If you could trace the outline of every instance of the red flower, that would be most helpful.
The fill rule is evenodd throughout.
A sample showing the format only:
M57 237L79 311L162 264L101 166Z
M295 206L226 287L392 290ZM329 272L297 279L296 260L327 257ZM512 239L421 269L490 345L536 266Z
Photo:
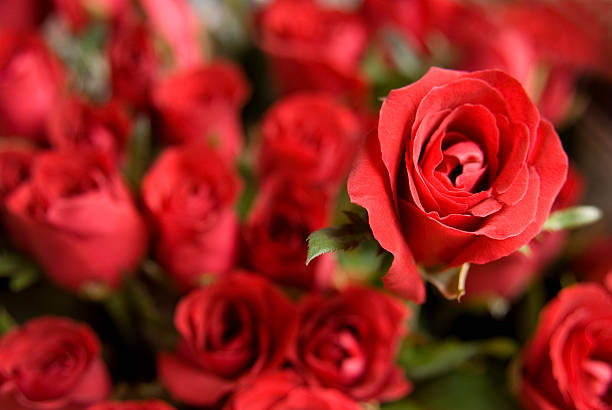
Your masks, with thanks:
M44 132L45 122L59 92L63 85L63 74L59 63L36 34L5 31L0 31L0 135L16 135L36 139L42 139Z
M68 319L56 317L42 317L31 320L23 326L12 330L0 339L0 407L4 410L83 410L91 404L107 398L111 389L111 382L106 368L100 356L100 343L95 333L87 326Z
M48 138L51 145L61 151L72 151L85 149L99 151L107 154L118 161L122 159L131 131L131 119L117 101L112 101L102 105L98 105L82 100L78 97L72 96L57 102L55 107L51 110L47 126Z
M299 375L291 371L275 371L258 377L252 385L234 394L231 403L227 406L227 410L258 410L291 409L330 410L359 410L363 409L358 403L348 398L336 390L306 385Z
M245 244L245 256L248 264L256 271L278 282L295 286L321 289L329 286L336 264L332 255L322 255L306 267L305 263L308 248L307 238L313 231L323 228L328 224L331 204L330 197L325 191L305 184L299 179L289 179L278 175L273 178L268 179L262 187L259 193L243 229L243 236Z
M295 176L322 187L335 187L343 180L354 157L361 139L360 121L352 111L328 96L321 94L297 94L281 100L268 111L263 120L259 164L260 173L265 177L276 173Z
M612 376L612 294L595 284L579 284L561 291L556 298L549 303L542 312L536 333L524 351L522 356L523 364L520 397L525 407L529 409L590 409L594 410L609 408L612 404L609 388Z
M366 87L365 81L359 70L361 58L365 51L367 43L367 31L359 16L342 11L325 8L313 0L274 0L259 15L259 26L261 47L269 55L280 86L284 92L307 91L326 91L336 94L348 94L359 98L364 96Z
M121 180L111 161L101 154L82 152L77 155L55 152L48 152L37 155L32 166L31 177L7 198L4 219L12 239L35 257L53 282L76 292L91 281L114 287L118 285L123 274L137 265L145 250L147 240L145 226L133 203L128 190Z
M22 143L11 139L9 140L0 142L0 203L4 202L5 198L21 184L29 178L31 166L35 153L35 149L26 143Z
M113 401L105 402L96 404L88 408L87 410L175 410L175 408L164 402L159 400L149 400L145 401L127 401L123 402Z
M33 29L42 21L48 9L48 7L45 1L35 0L5 0L0 3L0 27L2 28L22 30Z
M174 397L181 401L194 406L212 406L219 403L222 399L264 371L278 367L285 358L287 350L295 335L296 327L295 309L291 303L282 293L263 278L243 273L234 273L205 288L195 290L180 301L175 313L175 324L182 338L175 353L163 353L159 356L158 365L159 377Z
M242 133L239 115L239 110L246 100L249 92L247 83L241 71L231 63L223 62L215 62L208 65L172 74L159 84L154 92L154 104L160 114L165 138L172 143L182 143L202 141L208 141L211 146L215 146L224 155L232 159L236 158L242 146Z
M158 231L157 256L162 264L182 287L189 288L197 285L202 275L212 273L225 273L233 267L237 254L239 229L234 207L240 186L240 182L235 170L213 150L203 145L168 148L162 153L144 179L142 186L142 194L144 201L154 220Z
M385 281L388 287L418 302L425 299L425 288L416 267L416 262L432 267L442 265L457 266L467 262L486 263L510 254L529 242L539 232L566 177L568 164L559 139L550 123L542 119L518 81L500 71L485 71L470 73L432 68L423 78L411 85L391 92L383 104L380 114L378 136L372 136L349 178L348 189L352 201L368 210L370 227L379 243L395 257Z
M395 365L395 357L406 329L405 322L409 315L406 306L396 299L386 294L371 289L354 287L347 289L328 299L321 295L311 294L300 302L300 322L298 338L290 356L299 374L303 374L307 381L312 384L337 389L356 400L363 401L375 400L388 401L396 400L407 394L411 388L410 383L405 380L401 369Z

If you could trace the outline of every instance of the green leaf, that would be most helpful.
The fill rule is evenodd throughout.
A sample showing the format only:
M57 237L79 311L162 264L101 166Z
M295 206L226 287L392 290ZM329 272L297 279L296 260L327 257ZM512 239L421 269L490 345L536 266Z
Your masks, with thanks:
M152 152L151 131L151 127L150 120L146 117L141 116L137 118L134 125L129 147L129 159L123 171L124 176L134 191L139 191L141 181L146 172L148 166L151 159Z
M9 287L12 292L19 292L26 289L32 285L38 280L40 276L38 271L35 267L31 266L27 266L12 275L9 283Z
M527 244L518 249L518 251L527 257L529 257L532 255L532 251L530 246L531 245Z
M112 295L113 291L107 284L100 282L88 282L83 285L79 291L80 295L92 301L98 301L96 302L104 301Z
M601 218L602 214L601 210L593 206L578 206L552 212L544 224L542 228L543 231L555 231L578 228L595 222Z
M5 308L1 307L0 308L0 337L6 333L15 326L17 325L16 321L15 321Z
M23 264L23 260L18 255L11 253L4 253L0 255L0 276L10 276L18 270Z
M355 248L362 242L372 238L371 232L367 223L362 220L357 223L354 219L352 223L340 225L335 227L324 228L314 232L308 237L308 250L306 266L315 258L323 254L340 250L347 250ZM346 215L350 218L354 218L354 216Z
M463 265L436 272L432 272L422 271L422 275L424 279L431 283L448 299L453 299L460 301L461 297L465 294L465 284L470 267L470 263L464 263Z

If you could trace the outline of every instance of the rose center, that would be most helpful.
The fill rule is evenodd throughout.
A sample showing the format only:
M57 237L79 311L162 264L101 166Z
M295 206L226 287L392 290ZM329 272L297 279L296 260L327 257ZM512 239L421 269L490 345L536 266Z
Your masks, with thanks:
M443 149L443 157L442 161L436 168L434 173L442 182L458 189L474 192L478 190L487 166L483 166L484 160L484 154L478 145L471 141L462 141L453 144Z
M589 359L584 362L583 369L586 375L587 385L592 392L597 396L605 399L610 399L610 389L612 386L612 366L606 362L594 359Z
M333 334L330 338L327 343L323 344L319 353L321 359L334 363L339 372L342 381L347 384L351 384L362 375L366 364L365 358L359 342L352 331L345 329Z

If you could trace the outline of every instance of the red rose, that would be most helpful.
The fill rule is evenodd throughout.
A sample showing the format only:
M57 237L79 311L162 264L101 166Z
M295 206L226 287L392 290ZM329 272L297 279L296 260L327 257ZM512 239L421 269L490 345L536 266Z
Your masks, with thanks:
M172 74L158 85L154 92L154 104L161 117L165 137L169 142L178 143L195 142L205 140L229 158L236 158L242 146L242 133L239 115L239 110L246 100L249 91L245 77L237 67L228 62L215 62L208 65Z
M117 101L112 101L102 105L97 105L83 100L75 96L71 96L58 102L50 112L47 127L48 140L53 147L62 151L72 151L85 149L103 152L117 160L122 159L131 131L131 119Z
M54 7L61 18L68 23L71 28L76 31L82 30L90 23L93 18L111 19L122 13L129 4L129 0L53 0Z
M205 288L195 290L180 301L175 313L175 324L182 338L175 354L163 353L159 356L158 365L159 377L174 397L183 402L196 406L211 406L217 404L226 396L264 371L278 367L284 361L287 350L295 335L296 327L295 309L289 300L276 288L263 278L243 273L234 273Z
M555 232L543 232L529 243L529 254L518 251L495 261L480 265L475 264L471 265L466 282L466 292L465 297L468 299L494 297L501 297L507 299L513 299L519 296L529 284L536 277L553 261L558 257L565 245L569 233L565 230ZM567 179L553 204L552 210L560 210L577 204L583 192L583 181L581 176L575 168L570 167Z
M317 90L363 97L365 93L366 85L363 76L360 72L360 61L365 51L367 43L367 29L358 16L350 13L325 7L313 0L274 0L259 15L260 44L264 51L269 55L280 86L284 92L307 91Z
M298 176L320 186L337 186L343 179L355 155L361 136L359 119L352 111L330 97L322 94L297 94L281 100L270 109L265 116L262 125L259 164L260 173L265 177L275 173Z
M66 153L49 152L38 154L32 166L31 177L7 198L4 221L14 241L34 256L55 283L76 292L89 282L97 282L112 287L118 286L123 274L137 266L145 250L147 239L145 226L133 203L127 188L121 180L111 161L107 157L97 153L81 152L77 155Z
M332 255L322 255L306 267L305 262L308 248L307 237L314 231L325 227L329 221L331 201L329 196L325 191L305 184L299 179L289 179L278 175L267 180L261 188L243 229L243 237L245 245L245 257L249 265L256 271L278 282L295 286L320 289L329 286L336 264Z
M384 281L388 287L418 302L425 299L425 288L416 267L415 261L431 267L442 265L457 266L467 262L486 263L510 254L529 242L539 232L566 177L568 162L558 137L550 123L542 119L518 81L500 71L462 72L432 68L423 78L411 85L391 92L383 104L380 114L378 136L372 136L349 178L348 189L351 200L367 209L373 234L380 244L394 255L394 261Z
M313 294L306 296L300 303L300 321L298 337L290 356L298 371L310 383L339 390L356 400L363 401L375 400L386 401L396 400L407 394L411 388L410 383L404 379L403 372L395 363L395 357L406 329L405 322L409 315L407 308L402 302L384 293L365 288L354 287L347 289L328 299L321 295Z
M32 320L23 326L10 331L0 339L0 408L6 410L84 410L91 404L107 398L111 390L111 382L105 365L100 356L100 343L95 333L86 325L75 322L69 319L56 317L41 317Z
M37 35L5 31L0 31L0 135L10 136L17 135L37 139L42 138L46 119L59 91L63 84L63 76L61 68L58 62Z
M612 375L612 294L595 284L579 284L563 290L542 311L536 334L524 350L522 358L523 364L520 397L525 407L529 409L557 409L564 410L576 409L593 410L606 409L612 407L612 398L608 392Z
M139 0L138 2L145 14L152 30L171 50L174 64L178 68L183 69L201 64L203 60L203 55L201 41L205 34L197 16L191 6L189 1L183 0Z
M93 405L86 410L175 410L175 408L164 402L159 400L149 400L145 401L128 401L122 402L112 401L100 403Z
M252 385L234 394L231 403L227 406L227 410L252 410L295 409L326 410L359 410L363 409L358 403L348 398L336 390L306 385L299 375L291 371L275 371L258 377Z
M142 186L143 199L155 222L157 229L157 256L162 264L182 287L189 288L197 285L202 275L210 273L225 273L233 267L237 255L239 226L234 208L240 186L240 182L235 170L213 150L203 145L165 149L145 177Z
M112 28L107 53L111 71L111 78L113 93L116 97L130 102L139 108L147 107L150 102L151 92L159 64L153 41L153 34L146 24L130 13L126 13Z
M44 1L36 0L3 0L0 4L0 27L5 28L22 30L33 29L43 20L48 8Z
M34 148L26 143L21 143L14 140L8 140L0 142L0 203L4 203L4 199L22 183L29 178L31 165L35 154Z

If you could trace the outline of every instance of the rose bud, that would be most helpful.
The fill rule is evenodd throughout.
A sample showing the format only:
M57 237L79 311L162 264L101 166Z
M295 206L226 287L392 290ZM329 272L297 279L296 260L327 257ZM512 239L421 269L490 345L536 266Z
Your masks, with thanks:
M286 357L287 350L294 337L297 325L294 306L281 292L264 278L238 272L221 278L210 286L193 291L180 301L175 313L175 324L181 338L175 353L161 353L158 359L158 375L172 396L181 401L194 406L215 406L232 392L250 382L261 372L279 367Z
M404 379L403 372L395 363L395 358L406 329L405 323L409 315L408 309L401 301L381 292L369 288L354 287L348 288L329 298L316 294L310 294L301 301L299 308L300 325L297 340L290 354L290 360L296 367L296 371L305 377L309 384L337 389L356 400L361 401L377 400L382 401L394 401L406 395L411 389L411 384Z
M363 76L360 72L360 62L367 46L367 29L358 16L347 12L324 7L315 0L275 0L270 2L258 17L258 23L260 35L260 44L265 53L269 56L280 87L283 92L308 91L326 91L335 94L346 94L359 98L365 96L367 87Z
M348 398L336 390L307 385L301 377L292 371L279 371L270 372L257 378L252 385L234 394L231 401L225 410L258 410L291 409L330 410L362 410L361 406L356 402Z
M176 410L174 407L162 401L158 400L148 400L146 401L126 401L124 402L112 401L100 403L91 406L86 410Z
M260 190L243 229L244 251L246 262L256 272L264 275L277 282L304 288L324 289L330 284L336 265L332 255L322 255L307 266L305 263L308 249L307 238L311 233L328 225L331 205L330 197L325 191L305 184L299 179L290 179L277 175L266 181Z
M46 14L48 7L45 1L37 0L4 0L0 2L0 27L7 29L24 30L35 29L38 24L41 23Z
M569 233L565 231L556 231L554 232L543 232L531 241L528 246L529 250L525 252L518 251L495 261L480 265L476 264L471 265L466 282L466 300L494 297L499 297L510 300L520 296L531 281L541 274L546 267L558 257L565 245ZM567 179L555 201L552 208L553 211L560 210L577 204L583 192L583 179L576 169L570 167Z
M423 78L413 84L391 92L383 104L380 115L378 133L370 137L349 178L348 190L351 201L367 209L373 234L382 247L394 255L394 261L384 281L389 288L417 302L424 302L425 288L417 269L416 262L428 267L457 266L467 263L483 264L508 255L526 244L538 234L567 175L568 161L558 136L549 122L541 118L535 106L529 99L519 82L503 72L491 70L472 73L432 68Z
M182 288L190 288L201 284L202 275L225 273L233 267L237 256L239 228L237 217L234 209L241 183L235 169L212 149L202 144L165 149L161 154L143 180L142 189L143 200L153 219L157 230L157 258Z
M24 325L11 330L0 339L0 407L4 410L85 410L90 404L106 399L111 391L111 382L105 364L100 356L101 350L97 335L86 325L64 318L47 316L33 319Z
M81 31L91 22L93 18L98 19L109 20L117 16L123 12L129 4L129 0L53 0L54 7L59 16L69 25L72 30L77 31Z
M152 89L159 65L153 42L153 34L146 24L130 13L126 13L112 28L107 53L111 71L111 81L114 96L131 103L138 108L147 108L150 103Z
M29 178L31 166L35 155L35 149L29 144L12 139L0 141L0 203L4 203L5 198L21 184Z
M153 97L155 106L161 118L164 136L169 143L185 143L206 141L212 146L217 148L223 155L232 160L236 158L242 148L242 134L239 111L247 98L249 91L246 79L239 68L228 62L216 62L185 71L180 71L170 75L155 88Z
M17 135L39 140L43 138L45 122L58 93L63 86L63 75L61 67L55 57L36 34L0 30L0 135L9 136Z
M71 96L59 101L50 113L47 125L47 134L50 145L60 151L94 150L106 153L118 162L123 159L125 150L131 134L131 120L121 105L115 100L102 105L97 105L83 100L76 96Z
M563 290L543 309L535 335L523 351L520 391L520 398L525 408L534 410L547 409L606 409L612 407L612 397L609 392L612 375L612 294L596 284L579 284Z
M32 166L30 179L24 183L6 199L4 221L11 238L39 262L50 279L57 284L69 290L76 291L83 290L83 286L92 283L101 284L114 289L119 284L123 275L137 266L146 248L147 238L145 226L131 199L130 194L109 158L100 153L83 151L76 155L72 153L48 152L37 155Z
M259 170L264 179L271 174L291 175L306 179L311 183L324 187L328 186L335 188L344 178L360 144L362 135L359 119L352 111L330 97L322 94L308 94L304 93L283 98L269 110L265 116L262 125L259 161Z

